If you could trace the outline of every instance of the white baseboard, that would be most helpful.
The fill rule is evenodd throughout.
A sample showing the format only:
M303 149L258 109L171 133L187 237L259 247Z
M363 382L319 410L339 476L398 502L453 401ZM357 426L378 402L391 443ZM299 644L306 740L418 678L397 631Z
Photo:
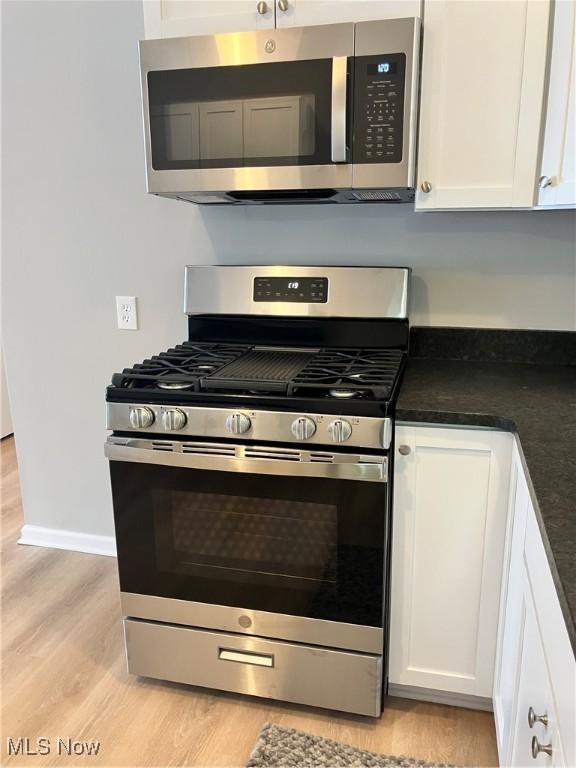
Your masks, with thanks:
M437 690L414 686L396 684L390 683L388 689L388 695L394 697L405 698L413 700L435 703L458 707L484 711L493 711L492 699L469 694L456 693Z
M27 524L22 527L18 544L30 545L76 551L85 553L109 556L116 556L116 549L115 538L111 536L93 535L79 532L50 528Z

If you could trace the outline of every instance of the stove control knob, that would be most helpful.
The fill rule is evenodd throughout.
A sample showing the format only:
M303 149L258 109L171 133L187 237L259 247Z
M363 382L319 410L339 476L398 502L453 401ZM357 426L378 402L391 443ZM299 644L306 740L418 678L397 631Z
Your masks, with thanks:
M251 428L251 421L249 417L244 414L239 412L236 412L229 415L226 420L226 427L227 431L233 434L244 434Z
M185 425L187 421L187 418L185 413L179 409L175 408L171 408L163 411L162 418L163 426L166 431L177 431L182 429Z
M316 424L311 418L303 416L294 420L291 426L291 431L294 437L298 440L306 440L312 437L316 431Z
M137 429L145 429L151 426L155 419L154 413L150 408L142 406L135 406L129 408L129 420L132 428Z
M352 427L348 421L341 419L337 419L329 424L328 431L333 442L340 443L347 441L350 437L352 433Z

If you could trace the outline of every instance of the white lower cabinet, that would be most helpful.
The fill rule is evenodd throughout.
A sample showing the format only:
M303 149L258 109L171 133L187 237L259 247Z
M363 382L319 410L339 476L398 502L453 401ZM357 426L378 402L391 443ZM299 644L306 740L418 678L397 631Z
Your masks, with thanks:
M570 642L532 503L519 452L515 446L512 473L518 479L513 485L511 497L512 524L509 529L502 594L494 690L494 710L500 765L518 768L529 766L573 767L576 763L576 662Z
M523 591L520 604L521 624L517 701L514 712L513 729L510 734L511 765L518 766L540 765L559 766L565 765L558 734L557 721L551 683L548 675L545 655L538 627L535 609L530 592L528 576L524 568ZM529 713L533 715L533 720L529 720ZM534 747L536 758L531 751Z
M474 706L493 705L500 765L515 768L546 766L565 768L576 767L576 662L531 498L518 440L510 434L495 431L439 427L431 425L398 425L396 429L392 558L389 680L391 694Z
M429 691L442 692L473 701L479 697L489 706L492 695L502 569L507 517L512 438L508 433L486 430L400 425L396 430L391 591L391 625L389 679L396 694L400 685L429 698L443 699L441 695L431 696Z

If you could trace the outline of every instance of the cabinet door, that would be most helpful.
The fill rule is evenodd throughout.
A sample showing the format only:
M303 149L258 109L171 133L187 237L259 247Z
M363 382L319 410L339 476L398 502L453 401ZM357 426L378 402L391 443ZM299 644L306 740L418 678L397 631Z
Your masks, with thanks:
M206 35L224 32L245 31L264 28L273 28L275 23L274 0L267 0L265 6L259 5L258 0L143 0L145 35L146 39L153 38L178 37L193 35ZM259 13L258 7L265 12Z
M496 2L481 0L434 0L426 4L422 73L418 173L416 209L515 208L533 207L539 166L539 146L547 59L548 27L550 4L548 0L500 0Z
M559 736L552 688L548 672L546 659L531 593L527 571L523 569L523 590L521 594L520 611L522 622L517 700L511 736L512 740L511 758L503 764L516 768L524 768L528 766L548 766L562 768L565 763ZM542 745L551 749L551 755L542 750L533 758L532 744L534 738ZM536 715L546 717L546 723L537 722L530 726L528 714L531 707Z
M542 185L539 189L538 207L576 207L576 133L575 110L576 70L576 0L559 0L555 4L552 50L546 120L541 169Z
M511 436L491 431L401 426L396 431L395 482L393 517L391 628L389 677L391 683L460 694L491 698L492 692L503 553L508 501Z
M278 0L272 0L276 5L276 22L278 27L293 26L300 26L346 22L408 17L422 17L422 0L288 0L278 3Z

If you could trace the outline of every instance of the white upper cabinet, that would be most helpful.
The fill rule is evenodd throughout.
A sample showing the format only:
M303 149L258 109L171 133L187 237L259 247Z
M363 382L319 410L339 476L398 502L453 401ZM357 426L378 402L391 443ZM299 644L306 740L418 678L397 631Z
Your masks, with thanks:
M392 684L482 698L488 706L492 693L504 544L507 518L511 444L510 436L496 431L418 426L397 426L396 431L392 554L389 680Z
M576 0L557 0L554 9L554 22L549 86L538 200L539 207L576 207L576 132L575 113L576 69Z
M404 17L422 17L422 0L143 0L144 10L145 33L146 39L222 33L291 26L301 26Z
M149 39L198 35L206 35L226 32L249 31L257 29L275 28L275 9L274 0L190 0L143 0L144 14L145 37Z
M549 0L431 0L425 4L419 145L416 208L420 210L482 208L529 208L534 205L539 167L540 136L547 66L548 31L550 4Z
M422 0L276 0L276 21L277 27L311 25L405 17L422 17Z

